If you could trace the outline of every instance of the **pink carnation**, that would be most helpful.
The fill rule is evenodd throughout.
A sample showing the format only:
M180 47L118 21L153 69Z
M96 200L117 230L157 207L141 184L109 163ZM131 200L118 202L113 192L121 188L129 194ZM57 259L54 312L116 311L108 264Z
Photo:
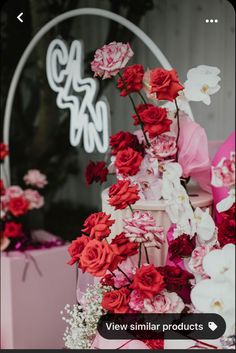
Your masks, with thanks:
M6 189L5 194L6 199L10 199L16 197L22 196L23 194L23 190L18 186L11 186Z
M204 276L205 274L203 267L203 259L205 255L210 251L209 247L202 245L203 246L196 247L193 251L191 255L190 262L189 260L188 266L193 274L196 275Z
M46 176L40 172L40 171L36 169L31 169L33 170L29 170L25 176L23 178L26 184L29 185L35 186L39 188L43 188L48 182Z
M29 204L29 208L30 210L34 209L38 209L42 207L44 204L44 200L43 196L41 196L38 192L38 191L30 189L26 189L24 193L26 199L28 200Z
M225 157L220 161L216 167L212 167L212 178L211 182L213 186L218 187L224 187L222 186L229 187L235 185L235 152L231 152L230 159L226 159Z
M184 310L185 305L182 299L174 292L168 292L164 290L151 300L152 299L144 299L144 308L143 312L150 313L180 313Z
M121 42L116 42L114 41L107 45L105 45L101 48L96 50L94 57L94 59L91 63L91 68L94 73L94 77L98 76L104 79L109 78L116 75L120 70L124 68L129 60L134 54L129 44L130 43L125 44Z
M129 307L135 311L142 312L144 307L144 298L140 291L136 290L133 290L131 293L130 298Z
M131 218L123 219L124 225L124 231L129 240L134 242L143 243L145 247L160 247L164 240L164 230L162 226L157 226L154 218L150 212L135 211Z
M175 155L177 151L176 142L176 138L173 136L171 136L164 134L152 139L150 148L146 149L147 154L151 162L154 159L164 159L168 157L171 157Z

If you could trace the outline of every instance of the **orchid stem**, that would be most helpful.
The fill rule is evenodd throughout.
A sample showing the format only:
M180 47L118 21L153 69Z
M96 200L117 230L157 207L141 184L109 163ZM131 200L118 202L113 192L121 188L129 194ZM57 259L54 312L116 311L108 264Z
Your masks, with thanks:
M176 162L178 162L178 144L180 133L180 124L179 113L179 109L176 98L175 100L175 104L176 108L175 118L177 118L177 130L176 145L177 149L176 156Z
M145 140L147 145L150 146L150 144L147 138L146 134L144 130L143 124L141 120L140 116L137 110L133 99L128 89L125 81L120 73L118 73L118 74L121 79L123 83L127 93L132 105L135 112L138 118L139 123L141 127ZM146 102L145 103L146 105Z

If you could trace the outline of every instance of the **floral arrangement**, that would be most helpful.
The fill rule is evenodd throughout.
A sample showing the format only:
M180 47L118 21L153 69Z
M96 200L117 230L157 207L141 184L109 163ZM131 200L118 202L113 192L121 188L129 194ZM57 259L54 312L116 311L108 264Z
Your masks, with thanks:
M126 66L128 61L134 54L129 44L113 42L96 51L91 67L95 76L107 79L118 75L117 86L122 97L129 97L134 110L133 121L140 128L133 133L121 131L110 137L111 163L108 167L104 162L90 162L86 170L86 183L105 182L109 173L115 173L118 181L108 189L108 202L116 210L130 209L130 216L123 219L123 231L111 239L111 228L115 221L110 215L103 212L94 213L85 220L81 235L74 240L68 249L71 257L69 264L78 266L81 270L99 279L100 284L95 291L100 298L96 303L98 316L104 313L177 313L186 312L219 313L226 321L226 336L234 335L234 299L235 223L235 202L234 198L235 182L235 152L232 151L230 159L224 159L211 170L211 163L208 154L208 141L203 128L191 119L188 110L188 102L192 100L210 104L211 96L219 90L219 69L202 65L188 71L186 83L180 83L176 70L167 70L160 68L144 71L143 65L137 64ZM216 224L211 215L209 209L194 208L190 200L186 185L190 177L196 179L203 188L210 191L210 182L217 187L225 186L229 188L228 196L217 206L222 215L222 223ZM92 347L92 342L96 334L96 326L93 321L93 330L84 336L84 328L87 324L90 309L81 302L77 312L76 306L72 313L72 318L67 321L71 327L67 329L65 340L67 348L78 348L81 339L86 347ZM132 206L140 199L156 200L161 199L165 201L165 209L172 224L166 235L163 226L158 226L151 212L134 210ZM161 251L165 238L168 242L167 263L163 266L156 265L149 260L150 248ZM144 342L151 348L155 348L155 341ZM133 95L141 101L136 105ZM160 341L156 346L160 347Z
M40 209L44 204L44 198L39 191L43 189L48 183L46 176L36 169L33 169L28 171L24 178L24 182L27 187L26 189L22 189L19 185L12 185L5 187L3 180L0 178L0 192L1 214L1 227L0 232L1 246L1 250L22 250L30 245L32 239L30 239L30 231L26 226L26 218L29 212ZM0 159L2 163L8 154L8 148L4 143L0 143Z

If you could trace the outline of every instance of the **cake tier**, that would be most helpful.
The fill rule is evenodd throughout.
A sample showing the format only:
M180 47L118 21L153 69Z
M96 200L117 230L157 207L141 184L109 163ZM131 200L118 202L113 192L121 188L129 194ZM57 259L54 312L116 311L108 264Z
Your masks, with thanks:
M165 210L165 200L138 200L132 207L134 210L149 211L151 212L156 220L157 225L164 227L165 233L167 232L171 225L171 222L168 215ZM121 219L131 217L131 212L129 208L122 210L115 210L114 207L111 207L108 202L108 189L105 189L102 193L102 211L112 215L112 219L116 221L113 225L111 229L111 233L110 237L113 238L123 230L123 223ZM188 190L190 197L191 202L194 208L198 207L203 208L210 208L211 210L213 200L212 195L204 191L195 185L189 185ZM167 252L168 248L167 241L166 239L161 249L149 248L148 251L151 262L158 266L164 265L166 261Z

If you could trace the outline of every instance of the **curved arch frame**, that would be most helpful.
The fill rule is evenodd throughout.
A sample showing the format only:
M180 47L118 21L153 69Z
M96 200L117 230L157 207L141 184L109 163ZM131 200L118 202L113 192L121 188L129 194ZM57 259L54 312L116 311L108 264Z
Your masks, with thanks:
M165 69L171 69L171 65L167 59L158 47L141 29L131 22L123 17L119 15L106 10L95 8L83 8L81 9L75 9L64 13L56 17L44 25L37 33L30 42L24 51L18 63L11 81L10 86L7 97L5 110L3 124L3 138L5 143L9 146L9 136L11 116L13 103L15 95L17 85L21 74L25 64L36 45L43 36L52 28L56 25L65 20L75 17L83 15L91 15L103 17L112 20L121 24L127 28L137 36L150 50L153 54L158 60ZM7 157L4 164L5 168L6 177L5 178L6 184L10 183L10 168L9 157Z

